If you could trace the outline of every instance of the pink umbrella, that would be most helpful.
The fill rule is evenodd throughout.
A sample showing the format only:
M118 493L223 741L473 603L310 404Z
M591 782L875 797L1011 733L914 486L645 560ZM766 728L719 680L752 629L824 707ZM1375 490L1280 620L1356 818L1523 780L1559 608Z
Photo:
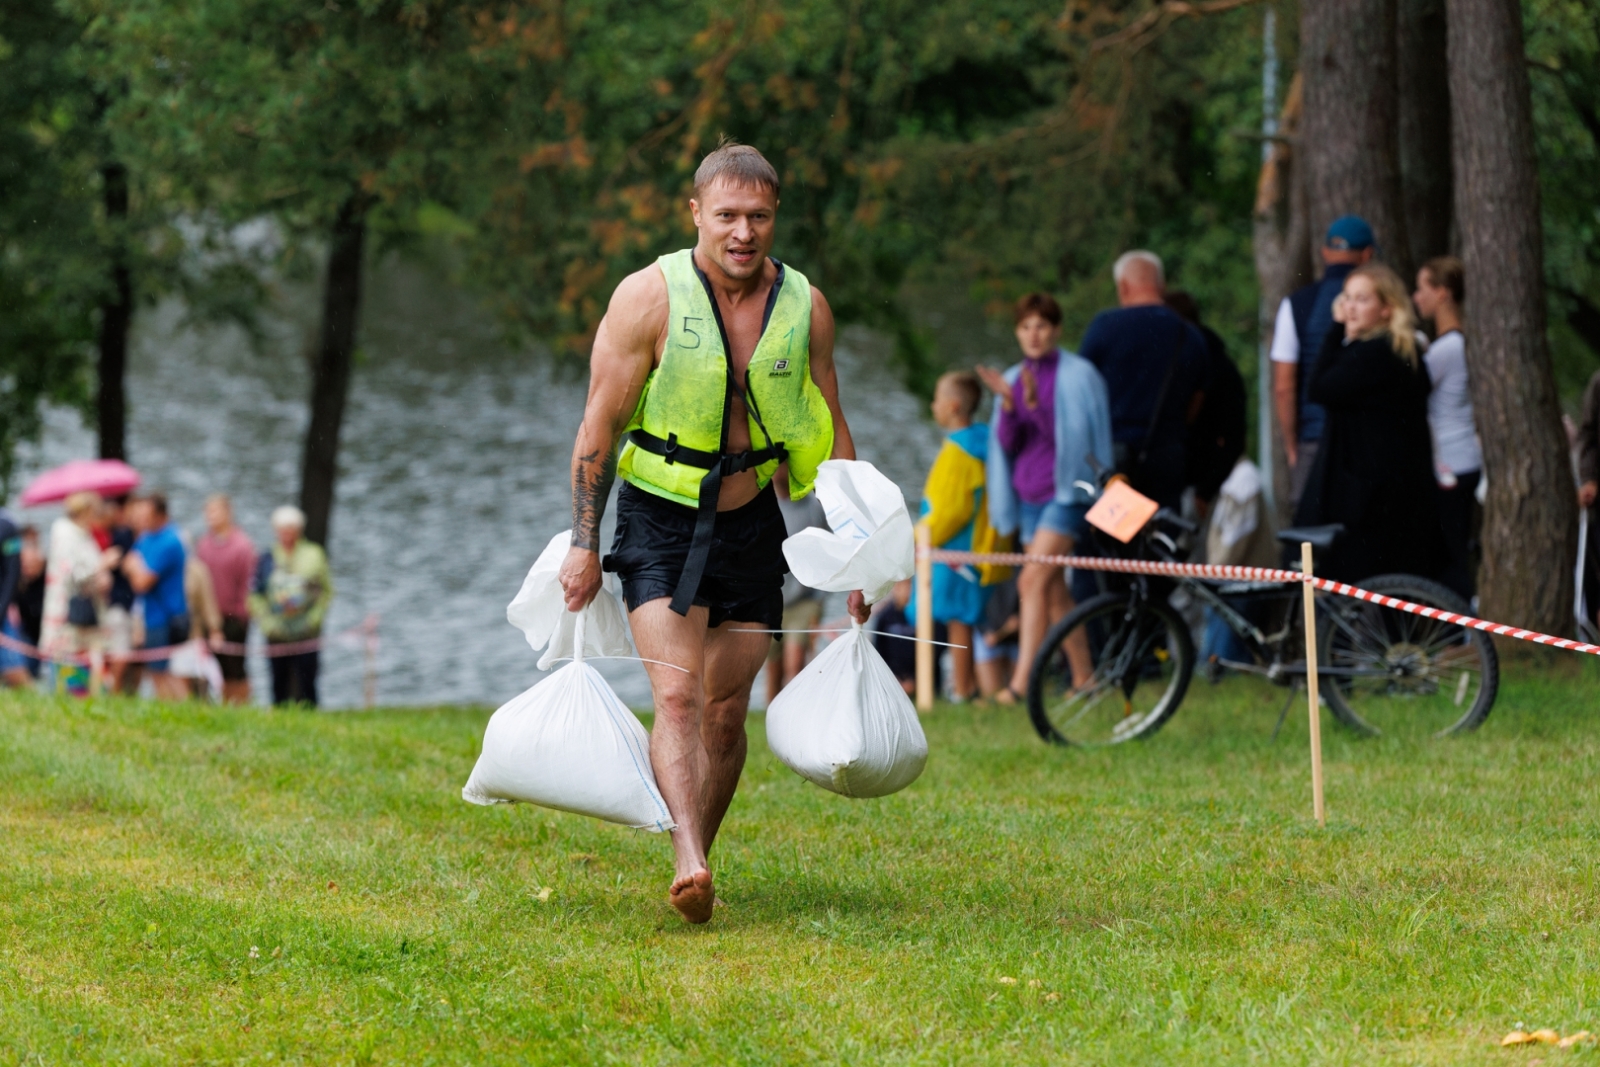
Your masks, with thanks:
M75 460L41 474L31 482L20 498L22 506L33 506L61 500L75 493L90 491L109 497L127 493L139 486L141 479L137 471L123 461L111 459Z

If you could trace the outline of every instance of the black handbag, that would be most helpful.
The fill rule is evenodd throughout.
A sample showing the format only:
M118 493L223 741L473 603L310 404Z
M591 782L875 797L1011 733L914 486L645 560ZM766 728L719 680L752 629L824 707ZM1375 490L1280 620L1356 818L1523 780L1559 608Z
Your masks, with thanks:
M85 594L76 594L69 599L67 615L67 623L75 627L97 627L100 622L98 609L93 598Z

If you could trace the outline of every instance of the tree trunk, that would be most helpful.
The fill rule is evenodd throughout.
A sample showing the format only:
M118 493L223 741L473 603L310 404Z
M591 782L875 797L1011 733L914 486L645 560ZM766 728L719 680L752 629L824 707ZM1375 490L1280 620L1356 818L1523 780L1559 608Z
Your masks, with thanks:
M1556 634L1571 632L1577 527L1575 491L1547 341L1540 205L1521 8L1517 0L1448 0L1448 57L1453 116L1455 193L1467 281L1465 313L1471 388L1488 481L1480 580L1481 614L1493 620Z
M355 193L342 205L333 226L318 344L313 360L310 417L305 444L302 473L301 506L306 515L306 539L327 546L335 487L340 434L348 394L359 321L365 232L365 201Z
M1412 272L1428 259L1452 250L1453 204L1449 86L1445 0L1398 0L1397 40L1399 101L1399 145L1403 200L1409 248L1409 264Z
M1310 0L1302 6L1300 67L1304 77L1305 111L1300 155L1307 169L1311 240L1319 244L1331 221L1345 214L1360 214L1374 229L1383 257L1402 271L1409 270L1410 247L1405 226L1400 177L1396 23L1397 0Z
M133 310L131 275L126 256L126 229L129 205L127 173L123 164L112 162L102 167L103 203L109 232L110 290L101 301L98 345L96 410L100 458L126 460L126 410L125 381L128 341Z
M1279 304L1289 292L1313 279L1309 252L1311 244L1303 166L1298 166L1293 146L1298 138L1303 114L1303 78L1297 74L1291 83L1277 126L1279 139L1273 142L1261 169L1253 218L1253 248L1259 288L1258 325L1261 346L1271 348ZM1289 471L1281 427L1271 415L1272 495L1278 514L1273 517L1279 526L1288 525L1290 508ZM1258 375L1258 401L1269 413L1273 411L1273 384L1269 375Z

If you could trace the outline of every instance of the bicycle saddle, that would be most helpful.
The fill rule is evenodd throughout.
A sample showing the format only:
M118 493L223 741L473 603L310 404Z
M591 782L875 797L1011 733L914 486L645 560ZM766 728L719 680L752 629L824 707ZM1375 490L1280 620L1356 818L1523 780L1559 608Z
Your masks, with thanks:
M1303 542L1309 542L1315 550L1324 551L1330 549L1345 531L1344 524L1331 524L1327 525L1285 528L1278 531L1277 538L1280 543L1291 546L1297 546Z

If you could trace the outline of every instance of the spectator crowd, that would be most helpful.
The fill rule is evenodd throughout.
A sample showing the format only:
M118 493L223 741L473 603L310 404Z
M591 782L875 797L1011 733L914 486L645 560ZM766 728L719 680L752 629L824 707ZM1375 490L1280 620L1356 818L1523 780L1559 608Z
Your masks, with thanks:
M1120 475L1145 496L1202 524L1195 561L1273 567L1281 562L1261 471L1245 456L1247 397L1243 379L1220 337L1204 325L1192 295L1168 288L1161 258L1137 249L1121 256L1111 269L1118 303L1092 318L1075 353L1061 346L1062 310L1049 294L1029 293L1015 304L1015 335L1021 358L1005 370L988 366L945 374L938 382L931 411L947 437L927 476L920 517L937 547L1048 556L1097 553L1086 515L1107 475ZM1473 597L1475 510L1481 500L1482 462L1467 381L1466 341L1461 328L1465 281L1459 260L1441 255L1419 269L1413 293L1393 270L1379 262L1371 226L1357 216L1333 222L1322 241L1323 275L1282 300L1272 341L1270 395L1289 461L1289 511L1296 526L1342 525L1343 531L1317 563L1320 573L1349 582L1396 571L1436 579L1467 599ZM940 640L950 642L949 696L1011 704L1024 698L1033 660L1050 626L1098 588L1096 576L1034 562L1020 568L953 566L934 565L931 602ZM873 625L886 633L913 634L916 608L908 581L883 607ZM889 639L879 647L909 690L914 672L910 642ZM1228 627L1211 617L1202 639L1202 657L1232 658ZM1584 506L1600 495L1599 442L1585 455ZM1584 405L1589 438L1600 442L1599 374ZM1074 679L1089 678L1090 648L1064 648ZM985 390L993 396L984 424Z
M927 476L920 517L936 547L1053 556L1096 551L1086 516L1108 474L1120 475L1142 494L1205 525L1198 558L1215 563L1273 565L1278 554L1261 471L1245 456L1247 396L1241 373L1189 293L1168 288L1163 262L1154 252L1133 249L1111 267L1117 303L1091 319L1075 352L1062 346L1063 310L1048 293L1027 293L1014 307L1015 363L948 372L938 380L930 409L946 438ZM1341 525L1344 531L1317 564L1321 574L1350 582L1393 571L1437 579L1464 598L1473 597L1476 511L1483 490L1481 453L1472 411L1462 314L1467 292L1461 262L1447 255L1427 261L1412 290L1381 261L1371 227L1357 216L1333 222L1322 241L1323 276L1282 300L1270 346L1271 382L1261 384L1283 436L1294 525ZM126 499L73 494L42 545L38 532L0 512L0 603L5 609L0 671L7 686L36 685L43 663L53 686L76 692L138 690L145 676L160 699L182 699L204 689L236 704L251 697L243 650L253 625L265 640L275 703L317 704L318 639L334 591L324 550L304 539L305 516L291 506L272 512L274 542L262 553L236 524L227 496L212 496L204 507L206 531L191 543L171 520L164 495L150 491ZM1095 590L1094 577L1031 561L1020 567L934 565L931 599L939 640L950 642L950 695L1011 705L1024 697L1031 666L1049 627ZM769 699L805 666L821 621L822 595L789 577L785 590L783 631L767 665ZM1598 374L1586 396L1578 449L1582 507L1600 505L1600 383ZM874 629L909 636L916 608L908 581L880 606ZM776 484L789 535L824 521L815 499L789 500L781 470ZM914 674L912 643L888 639L879 648L908 687ZM1088 678L1091 650L1086 645L1064 649L1075 678ZM1226 652L1227 630L1211 621L1201 654ZM1600 558L1600 524L1590 522L1591 558Z
M75 694L139 692L146 679L156 699L179 700L208 695L236 704L251 700L244 649L253 625L265 640L274 704L316 706L320 635L334 591L324 549L304 539L305 518L298 508L283 506L272 512L273 544L260 553L249 536L236 525L229 497L218 493L204 503L205 532L193 540L172 521L166 496L154 491L108 498L89 491L68 495L43 544L37 530L0 511L0 603L4 608L0 677L11 688L40 685Z

